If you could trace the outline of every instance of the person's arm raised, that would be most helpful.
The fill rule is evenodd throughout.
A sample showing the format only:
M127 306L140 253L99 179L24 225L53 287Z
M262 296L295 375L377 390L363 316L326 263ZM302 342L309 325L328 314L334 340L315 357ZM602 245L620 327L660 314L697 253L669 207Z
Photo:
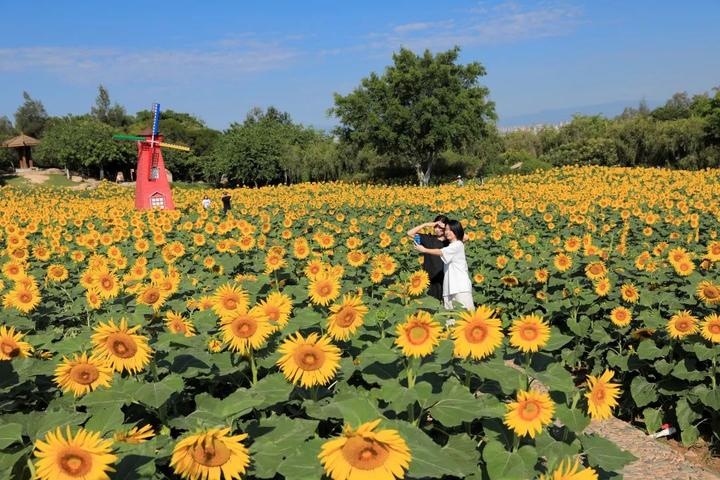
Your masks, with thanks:
M417 234L424 228L429 227L434 227L435 223L436 222L428 222L423 224L422 224L415 227L411 229L406 232L409 237L412 238Z
M413 244L414 248L418 251L422 253L431 255L436 256L442 256L442 253L443 254L441 249L430 249L421 245L417 244Z

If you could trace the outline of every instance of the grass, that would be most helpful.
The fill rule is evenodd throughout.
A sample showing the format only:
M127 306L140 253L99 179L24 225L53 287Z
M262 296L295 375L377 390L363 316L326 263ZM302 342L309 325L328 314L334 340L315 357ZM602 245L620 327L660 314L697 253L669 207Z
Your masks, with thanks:
M70 181L65 175L61 174L49 174L47 180L41 185L52 187L71 187L79 184L78 182Z
M0 186L26 187L30 186L30 182L25 178L17 175L7 175L0 177Z

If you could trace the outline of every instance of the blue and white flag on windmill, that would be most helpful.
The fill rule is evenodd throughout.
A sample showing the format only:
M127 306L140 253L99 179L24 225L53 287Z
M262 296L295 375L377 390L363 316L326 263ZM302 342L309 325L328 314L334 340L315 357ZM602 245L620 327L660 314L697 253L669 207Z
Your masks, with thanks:
M159 125L160 109L160 104L158 103L154 103L152 108L154 117L153 120L153 128L152 132L153 140L158 134Z

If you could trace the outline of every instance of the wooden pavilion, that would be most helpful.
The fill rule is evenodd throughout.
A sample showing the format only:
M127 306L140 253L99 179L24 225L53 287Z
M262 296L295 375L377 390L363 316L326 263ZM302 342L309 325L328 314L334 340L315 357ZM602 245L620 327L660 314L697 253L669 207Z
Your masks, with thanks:
M33 168L33 164L31 152L31 147L39 144L41 141L22 133L21 134L2 143L1 147L8 148L13 148L17 150L19 159L19 169Z

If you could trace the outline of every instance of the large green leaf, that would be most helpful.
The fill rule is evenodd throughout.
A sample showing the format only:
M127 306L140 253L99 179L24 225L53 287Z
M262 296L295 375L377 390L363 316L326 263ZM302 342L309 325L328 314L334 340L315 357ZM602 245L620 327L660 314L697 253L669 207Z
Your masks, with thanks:
M91 416L90 418L84 427L85 429L101 433L102 435L115 430L123 424L125 415L118 405L113 407L100 407L88 408L88 412Z
M542 350L550 352L558 350L573 340L574 337L562 334L558 328L553 326L551 329L551 333L547 343L542 349Z
M153 382L144 384L139 388L135 394L135 398L138 402L143 403L154 408L158 408L168 400L172 394L180 391L183 387L183 379L177 375L169 375L159 382Z
M278 468L285 459L296 454L315 433L318 423L317 421L274 415L268 418L261 419L259 423L249 427L248 432L255 441L250 448L250 455L253 460L254 475L260 478L272 478L276 475Z
M657 397L656 386L647 381L643 376L636 376L632 381L630 387L632 397L637 407L642 407L656 401Z
M491 440L484 446L482 455L488 474L489 480L524 480L532 477L534 470L528 469L523 458L519 453L507 451L503 445L497 441Z
M652 339L649 339L641 342L637 350L638 357L643 360L653 360L657 358L663 357L668 354L669 348L667 346L661 349L657 347L655 343Z
M386 338L378 341L365 348L362 353L358 356L361 366L369 365L376 362L382 364L389 364L394 362L400 358L399 352L395 349L392 348L392 338Z
M460 425L464 422L470 422L479 417L483 416L479 410L480 401L472 395L464 385L460 384L454 376L447 380L443 386L442 393L438 395L435 405L428 410L432 416L446 427L452 427Z
M9 423L0 425L0 449L3 449L12 444L18 441L22 441L22 436L23 428L21 424L15 423Z
M549 389L567 393L575 391L575 385L571 374L559 363L553 363L545 371L533 373L544 385L546 385Z
M465 369L476 375L482 380L491 380L498 383L503 393L510 394L520 388L524 388L526 384L526 376L523 372L504 364L503 360L499 358L493 358L477 363L466 361L462 365Z
M581 435L579 438L591 466L596 466L608 471L619 471L626 465L638 459L630 453L619 448L613 443L607 439L594 435Z
M288 400L289 396L293 389L293 385L286 380L283 375L279 373L275 373L267 376L258 381L252 389L253 394L262 397L262 407L268 407Z
M335 418L342 420L346 423L350 424L353 428L357 428L362 424L382 417L376 406L371 399L364 397L357 397L336 401L332 399L324 403L315 403L306 405L306 411L309 416L320 419Z
M581 433L590 423L590 418L583 413L579 408L570 408L565 405L556 405L556 417L567 427L572 431L576 433Z
M661 428L662 422L662 416L663 414L661 410L653 408L645 408L643 411L643 415L646 427L646 430L649 434L657 432Z

